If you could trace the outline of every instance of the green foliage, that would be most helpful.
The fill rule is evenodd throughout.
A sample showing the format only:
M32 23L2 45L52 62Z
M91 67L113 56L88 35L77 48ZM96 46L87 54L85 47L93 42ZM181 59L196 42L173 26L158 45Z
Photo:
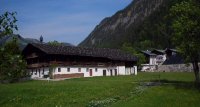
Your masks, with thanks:
M152 46L153 42L149 40L146 40L142 41L139 43L141 51L142 50L147 50L152 48Z
M124 43L121 48L122 50L131 54L137 53L136 52L136 51L132 46L130 43Z
M5 46L1 47L0 48L0 81L4 81L5 80L9 82L13 82L19 79L20 78L22 78L26 76L27 75L26 72L26 64L25 60L23 60L22 56L21 56L17 41L18 40L14 39L13 40L5 44Z
M13 32L13 30L18 30L18 28L16 24L17 20L15 16L17 13L15 12L5 12L4 14L0 16L0 38L6 35L14 33Z
M143 63L145 62L145 56L138 51L136 51L130 43L124 43L121 48L121 50L122 50L129 53L138 57L139 59L137 63L138 67L139 66Z
M8 42L3 46L0 47L0 81L3 82L1 81L13 82L21 78L26 76L26 64L21 55L20 49L19 48L18 43L16 38L12 38L14 39L9 42ZM17 12L11 12L13 13L7 12L4 13L4 14L0 16L0 38L4 36L6 36L13 33L13 30L18 30L16 23L17 21L15 17L16 13Z
M55 68L59 65L56 64L54 64L50 66L49 72L48 76L49 74L50 79L51 79L55 78L53 76L54 71L55 73Z
M177 47L187 60L187 61L191 61L198 60L200 55L200 49L199 51L200 45L200 7L199 5L192 1L186 2L185 1L178 4L177 4L171 8L171 16L175 17L172 23L172 27L174 31L173 35L173 40Z
M49 41L48 44L54 46L59 46L63 45L63 44L55 40L53 41Z
M170 9L171 13L170 16L173 17L172 25L173 31L173 41L181 53L184 57L186 62L192 62L195 75L197 84L199 82L200 84L199 74L199 70L198 63L200 60L200 19L200 5L199 1L194 0L190 0L188 1L184 1L175 5Z

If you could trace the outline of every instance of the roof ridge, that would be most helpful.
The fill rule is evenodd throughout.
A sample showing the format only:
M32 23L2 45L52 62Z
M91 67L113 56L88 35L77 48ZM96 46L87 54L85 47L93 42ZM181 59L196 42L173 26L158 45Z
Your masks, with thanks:
M116 60L120 60L133 61L137 61L138 59L137 57L123 51L119 49L102 48L91 48L68 46L54 46L47 44L41 44L35 43L31 43L33 47L39 48L39 49L47 54L52 54L69 55L86 56L96 57L100 57Z

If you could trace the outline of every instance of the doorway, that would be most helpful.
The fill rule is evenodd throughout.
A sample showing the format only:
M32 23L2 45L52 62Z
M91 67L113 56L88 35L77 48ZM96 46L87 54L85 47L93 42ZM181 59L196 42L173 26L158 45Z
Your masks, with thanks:
M113 76L113 73L111 69L110 72L110 76Z
M106 76L106 70L103 70L103 76Z
M91 68L89 73L91 77L93 73Z
M115 69L115 76L117 76L117 69Z

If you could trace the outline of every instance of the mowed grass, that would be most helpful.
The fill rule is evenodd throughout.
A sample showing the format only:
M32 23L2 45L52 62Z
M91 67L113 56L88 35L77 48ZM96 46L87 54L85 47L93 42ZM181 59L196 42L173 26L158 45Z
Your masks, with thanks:
M107 106L118 107L170 107L200 107L200 93L198 89L194 88L193 81L194 81L194 77L193 73L139 73L138 76L128 76L106 77L100 77L86 78L72 79L61 81L29 81L21 83L7 84L0 84L0 106L3 107L56 107L84 107L89 106L91 101L102 101L106 99L113 98L117 98L117 100L113 102L108 104ZM160 79L164 84L160 86L147 87L142 93L136 95L132 94L139 84L137 84L143 82L156 81Z

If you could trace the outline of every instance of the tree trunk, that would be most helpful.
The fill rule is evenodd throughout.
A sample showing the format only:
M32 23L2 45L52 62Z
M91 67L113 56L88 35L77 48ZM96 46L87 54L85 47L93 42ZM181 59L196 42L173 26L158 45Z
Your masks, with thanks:
M200 84L199 74L199 70L198 61L195 61L191 64L193 64L193 68L195 76L195 83Z

